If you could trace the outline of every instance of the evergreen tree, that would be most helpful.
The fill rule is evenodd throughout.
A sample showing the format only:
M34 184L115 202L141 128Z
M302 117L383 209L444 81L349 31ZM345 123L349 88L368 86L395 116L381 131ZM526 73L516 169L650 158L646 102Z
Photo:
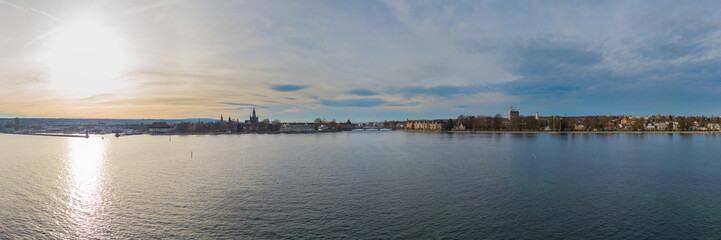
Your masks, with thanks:
M447 120L445 127L444 125L444 130L447 131L449 131L453 129L455 125L454 121L452 119L448 119L448 122Z

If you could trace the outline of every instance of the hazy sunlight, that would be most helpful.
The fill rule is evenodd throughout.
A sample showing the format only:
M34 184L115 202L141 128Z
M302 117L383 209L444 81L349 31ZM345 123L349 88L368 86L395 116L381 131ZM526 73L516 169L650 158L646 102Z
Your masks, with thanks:
M93 21L80 21L64 27L51 38L44 59L49 71L48 81L50 88L64 94L83 97L110 91L119 87L122 83L116 80L127 64L127 53L120 38L108 28Z

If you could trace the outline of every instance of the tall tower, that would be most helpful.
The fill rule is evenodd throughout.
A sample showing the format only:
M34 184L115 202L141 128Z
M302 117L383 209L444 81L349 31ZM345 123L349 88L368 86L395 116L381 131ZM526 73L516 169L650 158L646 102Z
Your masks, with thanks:
M255 108L254 107L251 115L250 118L250 123L258 123L258 118L256 114Z
M536 112L535 119L538 120L539 120L539 114L540 113Z
M518 117L519 116L519 112L512 107L514 106L511 106L509 111L508 114L508 120L510 120L515 117Z

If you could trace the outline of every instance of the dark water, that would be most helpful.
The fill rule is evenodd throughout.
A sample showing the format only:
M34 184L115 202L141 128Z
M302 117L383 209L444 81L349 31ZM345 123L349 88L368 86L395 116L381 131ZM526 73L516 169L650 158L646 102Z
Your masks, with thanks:
M313 238L384 238L637 239L641 238L658 239L721 238L721 135L676 135L590 134L568 135L534 134L433 134L394 132L339 133L295 135L150 136L73 138L0 135L0 238L170 238L193 239L220 238L244 239Z

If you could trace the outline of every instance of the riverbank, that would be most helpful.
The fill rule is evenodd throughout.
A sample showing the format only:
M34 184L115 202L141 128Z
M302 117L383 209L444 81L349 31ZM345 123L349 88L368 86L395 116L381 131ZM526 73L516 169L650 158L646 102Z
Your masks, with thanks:
M464 134L504 134L508 133L513 134L704 134L717 135L721 134L721 132L717 131L430 131L408 130L402 129L398 131L412 132L435 133L441 133Z
M400 129L392 131L400 131L416 133L436 133L459 134L694 134L717 135L721 135L721 132L717 131L433 131L415 130ZM304 133L268 132L261 132L259 133L183 133L161 134L139 134L141 135L164 136L185 136L208 135L235 135L258 134L264 135L267 134L307 134L330 133L337 133L335 132L310 132ZM60 134L38 133L0 133L1 134L40 136L63 137L71 137L86 138L96 136L105 136L105 134L100 134L98 135L92 134L88 136L76 134ZM351 131L354 132L366 132L364 131ZM123 136L135 136L133 135L120 135ZM369 131L373 133L377 131ZM379 131L383 133L387 131Z
M88 135L70 134L60 134L42 133L1 133L3 134L22 135L40 136L44 136L63 137L75 137L86 138L90 137Z

